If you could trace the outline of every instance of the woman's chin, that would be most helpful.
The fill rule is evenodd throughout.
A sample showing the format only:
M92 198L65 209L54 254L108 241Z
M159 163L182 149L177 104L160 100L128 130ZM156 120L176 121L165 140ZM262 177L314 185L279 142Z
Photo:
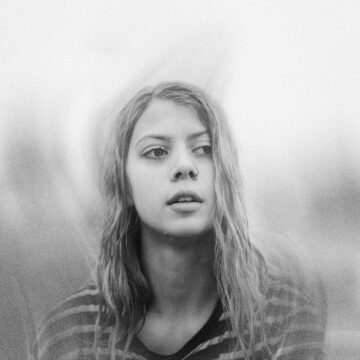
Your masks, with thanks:
M167 237L174 239L183 240L181 239L193 240L200 239L207 236L211 233L211 227L209 226L204 227L194 226L187 226L186 228L182 227L177 228L167 229L163 231L163 234Z
M150 238L157 239L163 241L196 241L211 236L212 232L213 224L207 221L200 221L204 219L196 219L187 219L172 221L166 221L166 226L160 226L163 225L158 222L155 224L146 224L144 221L142 224L142 232L146 239L149 237L144 234L150 235Z

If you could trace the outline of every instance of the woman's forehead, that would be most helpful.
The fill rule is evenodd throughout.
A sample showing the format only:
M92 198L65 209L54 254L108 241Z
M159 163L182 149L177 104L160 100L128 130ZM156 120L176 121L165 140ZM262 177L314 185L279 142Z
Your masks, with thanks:
M141 137L154 133L161 134L187 134L207 132L207 127L203 120L200 119L196 111L190 106L183 105L170 100L158 99L154 99L140 117L135 125L132 137L135 139Z

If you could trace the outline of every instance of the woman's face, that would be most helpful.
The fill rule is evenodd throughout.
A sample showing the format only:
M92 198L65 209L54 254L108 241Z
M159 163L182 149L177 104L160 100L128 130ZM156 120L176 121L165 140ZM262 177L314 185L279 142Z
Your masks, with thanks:
M214 215L215 196L214 185L214 167L211 152L211 145L210 136L206 127L192 109L168 100L157 99L152 101L135 125L129 147L126 168L127 175L131 191L131 198L142 222L142 226L159 233L174 237L189 237L198 236L206 232L211 228Z

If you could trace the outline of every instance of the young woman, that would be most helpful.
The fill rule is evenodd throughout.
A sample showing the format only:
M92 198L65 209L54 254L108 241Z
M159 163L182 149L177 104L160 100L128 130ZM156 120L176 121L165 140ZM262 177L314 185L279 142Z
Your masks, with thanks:
M272 271L259 251L255 249L249 238L246 217L242 201L241 184L236 153L229 129L222 113L210 98L198 88L182 83L161 83L155 87L142 90L127 103L117 118L113 141L106 166L104 186L108 207L97 271L97 279L64 301L49 314L38 334L38 359L99 359L186 360L267 359L323 359L323 324L306 287L297 283L289 276Z

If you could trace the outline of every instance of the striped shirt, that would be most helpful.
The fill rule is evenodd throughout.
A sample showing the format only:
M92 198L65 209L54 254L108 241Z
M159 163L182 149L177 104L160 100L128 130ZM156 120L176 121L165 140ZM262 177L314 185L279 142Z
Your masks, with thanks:
M320 317L307 292L289 281L275 281L268 289L266 296L265 317L263 327L266 337L260 336L259 324L256 324L254 353L251 358L258 360L271 359L269 348L274 359L283 360L318 360L323 359L323 343L324 331ZM44 360L94 360L94 331L99 302L98 291L94 283L87 285L69 297L50 312L39 329L35 349L35 359ZM229 327L228 314L223 310L220 300L207 322L176 354L166 355L157 354L149 350L135 335L129 349L130 359L151 360L231 360L233 354L230 350L234 340L234 334ZM100 360L111 360L106 346L100 348ZM115 350L115 358L119 360L123 358L122 344L118 343ZM239 360L245 359L244 351L240 350L235 353L234 359ZM106 343L111 331L109 326L102 336ZM243 334L245 341L250 338L245 330Z

